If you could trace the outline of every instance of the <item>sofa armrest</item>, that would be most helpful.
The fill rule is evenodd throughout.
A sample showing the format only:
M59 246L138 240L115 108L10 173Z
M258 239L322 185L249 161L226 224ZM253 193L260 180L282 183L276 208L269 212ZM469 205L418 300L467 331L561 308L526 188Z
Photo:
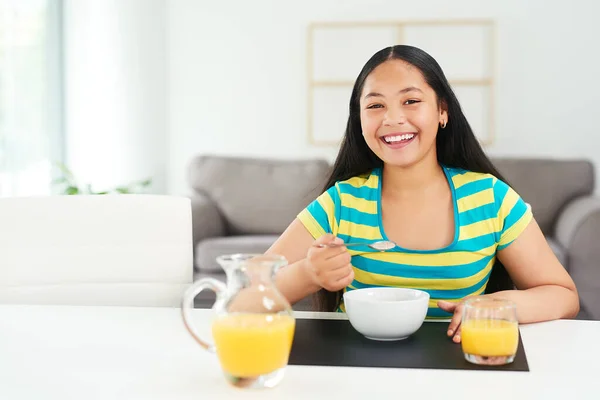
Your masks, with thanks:
M580 198L569 204L559 217L556 226L556 239L567 249L568 257L568 270L576 285L579 292L581 307L592 319L600 319L600 198L590 196Z
M224 236L226 235L226 224L216 204L208 197L200 193L196 193L191 197L193 234L194 252L197 243L206 238Z
M560 214L557 219L555 230L555 238L563 247L569 250L582 227L582 225L588 222L589 218L600 212L600 197L592 196L584 196L571 201L563 210Z

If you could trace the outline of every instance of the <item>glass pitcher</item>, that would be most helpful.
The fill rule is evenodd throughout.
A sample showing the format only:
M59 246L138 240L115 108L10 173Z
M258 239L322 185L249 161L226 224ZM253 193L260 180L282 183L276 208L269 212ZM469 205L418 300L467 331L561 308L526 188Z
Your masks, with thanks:
M245 254L223 255L216 259L226 273L227 285L213 278L203 278L194 283L185 293L182 300L182 315L185 326L194 339L209 352L216 353L226 378L231 384L238 387L261 388L275 386L282 380L291 349L295 327L295 320L290 304L278 290L274 281L276 271L288 263L284 257L275 255ZM192 322L192 313L194 298L204 289L212 289L218 296L213 306L216 316L212 324L213 343L201 337Z

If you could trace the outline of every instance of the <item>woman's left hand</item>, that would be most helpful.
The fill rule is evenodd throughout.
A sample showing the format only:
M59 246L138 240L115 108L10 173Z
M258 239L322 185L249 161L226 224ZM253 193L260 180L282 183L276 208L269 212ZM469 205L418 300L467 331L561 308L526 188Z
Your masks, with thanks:
M464 306L463 301L459 302L452 302L440 300L437 304L439 308L445 311L453 314L452 318L447 331L447 335L452 338L453 342L457 343L461 343L461 323L463 308Z

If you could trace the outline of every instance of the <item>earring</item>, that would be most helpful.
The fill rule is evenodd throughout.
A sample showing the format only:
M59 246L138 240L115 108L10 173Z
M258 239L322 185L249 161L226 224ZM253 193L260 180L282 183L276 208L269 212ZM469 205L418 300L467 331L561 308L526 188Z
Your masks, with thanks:
M441 128L444 129L446 127L447 123L446 121L442 121L444 122L440 123Z

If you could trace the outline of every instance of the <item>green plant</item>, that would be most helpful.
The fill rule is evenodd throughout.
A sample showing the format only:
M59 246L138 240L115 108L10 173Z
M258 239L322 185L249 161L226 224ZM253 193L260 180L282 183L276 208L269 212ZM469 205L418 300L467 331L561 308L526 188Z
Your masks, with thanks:
M54 163L60 172L60 176L52 181L52 185L59 187L60 193L66 195L82 195L86 194L95 195L113 194L115 193L122 194L139 193L145 188L150 186L152 182L152 178L133 182L127 185L119 186L113 189L101 191L93 191L91 184L80 185L71 170L64 164L60 162Z

